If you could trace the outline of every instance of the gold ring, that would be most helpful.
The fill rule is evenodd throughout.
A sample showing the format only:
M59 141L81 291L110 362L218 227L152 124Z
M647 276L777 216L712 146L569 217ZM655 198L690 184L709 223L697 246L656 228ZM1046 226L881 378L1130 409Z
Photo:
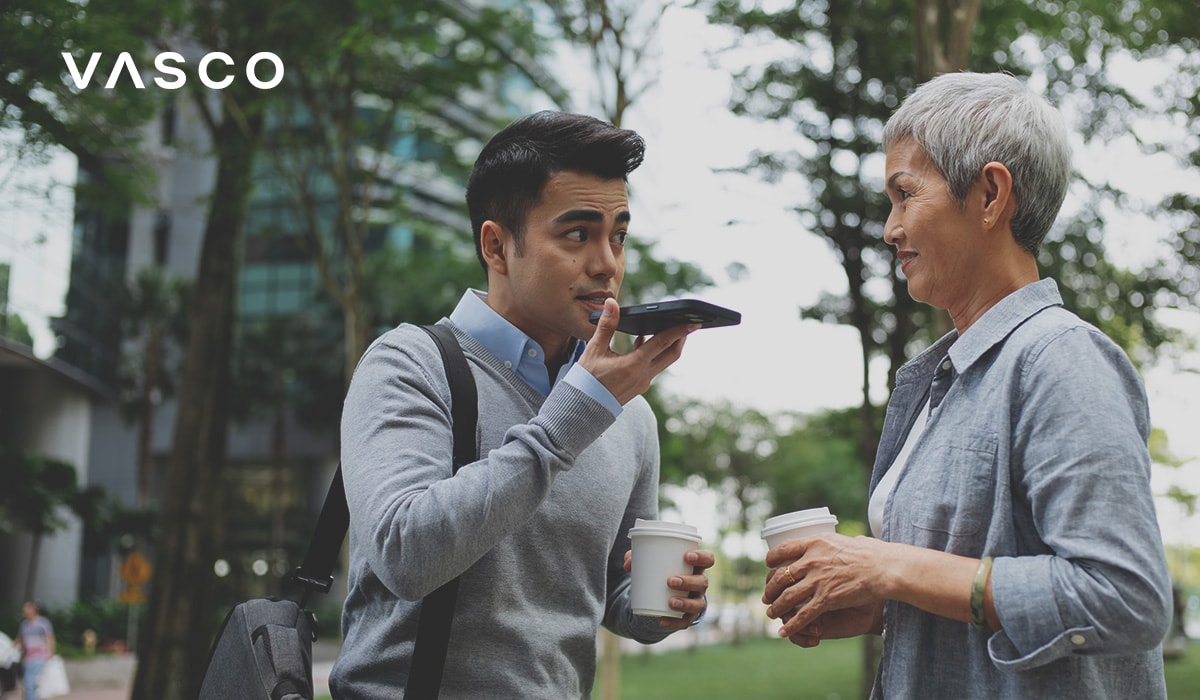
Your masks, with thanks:
M785 567L784 573L785 573L788 579L790 584L795 584L796 582L790 569L790 564Z

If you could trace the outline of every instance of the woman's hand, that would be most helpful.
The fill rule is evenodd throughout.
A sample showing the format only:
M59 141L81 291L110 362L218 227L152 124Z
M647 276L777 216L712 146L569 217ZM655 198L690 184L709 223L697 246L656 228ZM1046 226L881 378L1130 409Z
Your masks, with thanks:
M882 623L884 570L879 564L886 559L886 544L873 538L859 537L853 538L837 534L822 534L811 537L787 541L768 551L766 562L771 567L764 589L763 602L768 605L767 616L784 621L779 636L787 637L800 646L814 646L822 639L847 637L877 631Z

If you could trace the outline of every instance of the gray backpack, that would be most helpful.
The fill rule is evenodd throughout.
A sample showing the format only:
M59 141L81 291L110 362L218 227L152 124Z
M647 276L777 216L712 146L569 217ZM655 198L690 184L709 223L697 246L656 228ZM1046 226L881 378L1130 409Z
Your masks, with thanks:
M311 592L327 593L332 586L332 572L350 521L340 465L334 476L302 565L289 577L305 590L301 601L261 597L239 603L227 615L214 641L201 685L199 700L313 700L312 644L318 636L315 616L304 607ZM404 696L409 700L437 698L447 649L458 584L457 577L423 599L412 666ZM477 392L471 372L453 331L444 326L420 326L430 334L441 351L450 387L454 443L453 472L476 458L475 429L477 418Z

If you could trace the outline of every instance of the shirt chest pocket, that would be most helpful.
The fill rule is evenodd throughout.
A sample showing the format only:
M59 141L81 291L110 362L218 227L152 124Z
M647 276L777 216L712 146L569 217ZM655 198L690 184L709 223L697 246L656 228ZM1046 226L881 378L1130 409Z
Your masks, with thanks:
M932 439L921 445L912 457L903 479L902 489L911 526L923 531L930 540L922 544L954 552L955 538L968 537L986 529L992 517L998 440L996 433L970 430L956 427L926 436Z

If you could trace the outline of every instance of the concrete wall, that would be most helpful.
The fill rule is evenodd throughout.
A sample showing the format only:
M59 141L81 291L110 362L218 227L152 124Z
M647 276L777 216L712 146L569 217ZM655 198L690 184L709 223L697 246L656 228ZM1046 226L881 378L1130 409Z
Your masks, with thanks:
M3 440L6 444L66 461L76 467L78 483L88 484L88 457L91 434L92 393L83 387L43 364L6 368L0 374L0 413L3 417ZM82 533L79 521L65 508L60 515L68 524L64 531L42 538L34 597L52 607L76 600L80 571L80 552ZM24 596L34 538L26 534L10 536L0 536L0 604L7 610L17 609Z

